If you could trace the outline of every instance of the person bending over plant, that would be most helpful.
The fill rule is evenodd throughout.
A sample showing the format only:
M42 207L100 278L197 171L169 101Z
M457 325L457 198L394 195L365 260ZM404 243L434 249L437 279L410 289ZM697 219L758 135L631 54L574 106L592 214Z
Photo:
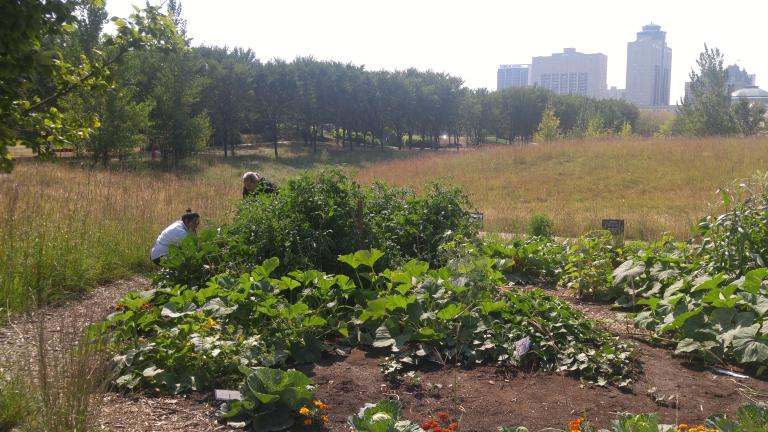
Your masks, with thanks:
M243 176L243 198L254 196L264 193L269 194L277 193L277 187L271 180L255 172L246 172Z
M168 254L170 246L177 244L183 240L190 232L196 232L198 226L200 221L200 217L198 213L192 212L189 207L186 212L181 218L164 229L157 238L150 252L150 258L155 264L159 265L162 257Z

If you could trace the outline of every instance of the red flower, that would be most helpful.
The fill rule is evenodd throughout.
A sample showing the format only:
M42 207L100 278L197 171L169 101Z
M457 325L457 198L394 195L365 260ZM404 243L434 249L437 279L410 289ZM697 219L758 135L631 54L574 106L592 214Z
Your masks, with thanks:
M459 425L455 422L454 422L450 424L450 429L454 430L452 431L457 431L459 429Z
M437 415L440 419L446 420L449 418L449 414L448 413L443 411L444 412L438 412Z
M438 422L434 420L429 420L421 425L421 428L424 430L429 430L437 426L438 426Z

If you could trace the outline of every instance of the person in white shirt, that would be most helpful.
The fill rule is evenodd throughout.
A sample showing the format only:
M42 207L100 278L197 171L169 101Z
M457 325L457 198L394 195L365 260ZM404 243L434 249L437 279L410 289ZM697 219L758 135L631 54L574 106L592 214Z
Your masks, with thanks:
M177 244L183 240L190 232L195 233L200 221L199 214L191 211L191 209L187 209L187 212L183 215L181 219L171 224L160 233L150 251L150 258L155 264L159 265L162 257L168 254L170 246Z

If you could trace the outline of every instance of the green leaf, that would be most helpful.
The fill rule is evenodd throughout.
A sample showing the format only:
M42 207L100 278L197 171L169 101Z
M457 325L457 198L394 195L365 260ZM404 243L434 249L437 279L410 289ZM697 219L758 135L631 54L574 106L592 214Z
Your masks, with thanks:
M355 252L351 254L343 255L339 256L338 260L349 265L354 269L356 269L362 265L366 266L373 270L375 264L380 258L384 256L384 253L376 249L369 250L363 250Z
M461 312L462 308L459 304L452 303L437 312L436 316L441 319L447 321L454 319Z
M310 315L305 318L302 324L302 326L307 327L319 327L324 326L327 322L328 321L319 316L315 315Z
M703 311L703 307L699 307L695 309L681 314L677 316L670 322L660 327L658 331L663 332L682 327L685 322L690 318L701 313Z

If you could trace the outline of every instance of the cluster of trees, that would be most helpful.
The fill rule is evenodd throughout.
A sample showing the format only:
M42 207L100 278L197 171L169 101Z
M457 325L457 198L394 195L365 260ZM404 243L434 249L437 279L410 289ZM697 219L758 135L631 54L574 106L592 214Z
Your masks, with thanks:
M128 20L114 19L115 31L110 35L104 35L101 30L106 17L103 0L17 0L8 2L0 2L0 102L0 170L8 171L13 167L8 146L19 144L28 145L42 155L51 154L55 147L63 144L81 142L89 138L100 125L99 117L85 112L67 110L67 98L77 93L100 94L113 86L112 71L134 52L151 49L172 52L183 48L183 43L169 18L155 7L138 10Z
M700 72L690 71L690 90L683 99L678 107L678 116L672 120L669 132L692 136L727 135L740 134L746 136L753 135L761 131L765 126L766 107L761 103L756 103L742 99L733 104L727 84L728 75L723 66L724 62L723 54L716 48L710 49L706 44L697 62Z
M0 151L7 170L10 166L7 146L24 143L43 155L62 145L91 153L95 160L106 164L113 157L123 158L139 147L158 150L165 164L175 165L186 156L209 145L222 146L228 155L244 133L258 134L273 142L277 158L279 141L284 135L297 136L314 149L330 127L330 137L342 146L375 145L440 147L441 135L458 145L460 136L466 136L469 143L479 144L491 136L509 141L532 139L546 110L558 118L557 134L582 135L616 133L637 121L638 110L628 103L557 95L537 88L510 89L502 92L466 89L460 78L430 71L367 71L361 66L301 57L289 62L277 60L262 63L251 50L225 47L189 47L179 1L169 0L164 14L156 8L139 10L127 20L112 18L117 30L113 36L102 32L108 20L103 0L22 0L1 6L3 63L0 69L0 115L3 121L0 131ZM21 22L33 23L21 29L13 27Z
M319 140L330 139L349 149L362 145L439 148L441 144L459 144L459 137L474 145L489 141L549 141L562 136L587 137L630 134L639 125L639 109L623 101L556 95L539 87L513 88L495 92L464 87L461 78L431 71L367 71L363 66L306 58L261 62L252 50L212 46L190 48L179 0L168 0L165 12L153 7L138 11L127 20L112 18L117 30L111 35L102 31L108 20L103 0L20 0L0 5L0 127L0 168L10 169L7 147L22 142L44 156L61 145L92 153L94 160L107 164L113 157L124 158L139 148L158 150L163 162L170 166L208 145L222 146L226 155L232 154L243 133L256 134L273 143L276 158L280 139L299 138L316 151ZM691 135L753 134L760 129L766 108L745 102L730 104L721 52L706 47L699 60L700 73L691 72L691 92L668 127L670 132Z

